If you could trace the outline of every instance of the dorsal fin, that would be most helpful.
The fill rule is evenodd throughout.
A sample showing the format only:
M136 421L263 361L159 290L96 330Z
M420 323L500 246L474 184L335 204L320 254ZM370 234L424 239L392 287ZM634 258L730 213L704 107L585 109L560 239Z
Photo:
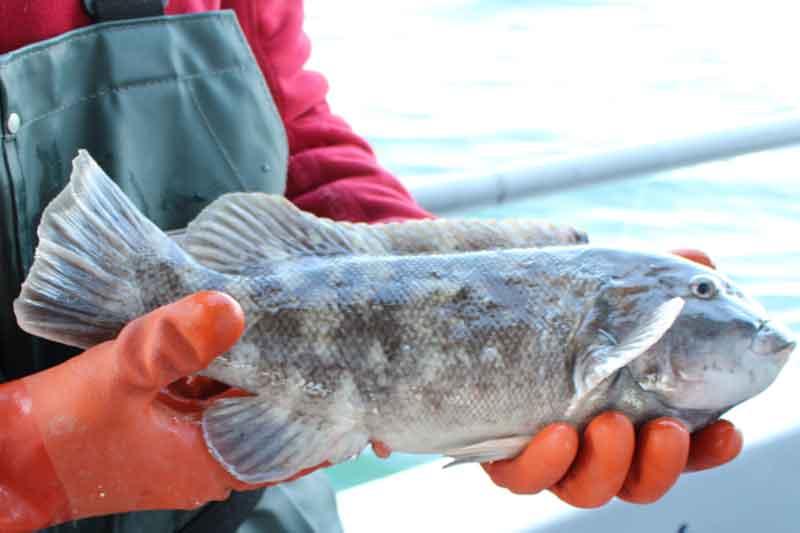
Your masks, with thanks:
M198 262L217 271L232 274L245 274L257 271L266 264L304 256L324 256L358 254L386 254L383 244L362 233L353 231L347 227L300 210L283 197L259 193L233 193L222 196L201 212L196 219L189 224L182 245Z
M589 243L585 233L568 226L551 224L531 219L513 219L497 220L475 219L455 219L414 220L403 222L371 225L361 224L348 224L374 234L384 242L388 250L397 255L437 254L520 248L535 248L559 245L584 244Z
M268 264L303 256L365 255L404 255L435 254L586 243L586 234L569 227L552 225L530 220L515 220L501 221L441 219L370 225L361 223L336 222L318 217L299 209L283 197L259 193L234 193L224 195L210 205L188 226L185 235L180 239L182 247L202 264L219 272L241 275L262 271Z

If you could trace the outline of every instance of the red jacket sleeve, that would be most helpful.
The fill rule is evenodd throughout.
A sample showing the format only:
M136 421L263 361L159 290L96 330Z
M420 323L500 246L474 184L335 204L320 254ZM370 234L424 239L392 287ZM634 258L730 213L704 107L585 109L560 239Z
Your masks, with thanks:
M286 194L296 205L317 215L339 220L373 222L432 217L419 206L397 179L379 165L368 143L353 132L343 120L332 113L326 101L327 82L320 74L302 69L310 53L310 41L302 29L303 15L303 1L238 0L229 2L236 9L241 24L270 88L284 122L288 138L290 153Z

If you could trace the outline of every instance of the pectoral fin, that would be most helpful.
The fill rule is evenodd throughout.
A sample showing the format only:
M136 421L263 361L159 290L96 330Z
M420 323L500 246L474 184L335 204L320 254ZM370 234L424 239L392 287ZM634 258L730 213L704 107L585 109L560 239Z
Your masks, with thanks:
M597 342L577 361L574 374L575 397L573 401L573 407L604 380L631 362L651 348L671 327L681 312L685 301L681 298L676 297L661 305L643 322L620 342L616 344L606 336L601 335Z

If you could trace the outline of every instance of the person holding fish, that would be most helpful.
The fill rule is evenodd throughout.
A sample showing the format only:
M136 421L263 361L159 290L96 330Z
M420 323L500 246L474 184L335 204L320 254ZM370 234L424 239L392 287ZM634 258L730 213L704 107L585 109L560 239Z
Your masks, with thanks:
M222 194L239 191L283 194L303 211L337 221L387 223L434 218L415 203L396 179L378 165L369 146L327 108L325 81L320 75L303 69L310 47L302 28L303 2L232 0L89 0L0 2L0 111L4 133L0 219L0 261L5 275L0 290L0 379L0 531L40 529L71 521L69 531L233 531L258 507L271 531L339 531L332 491L314 470L340 457L325 456L324 445L336 449L340 442L324 442L313 463L293 471L256 469L254 476L228 452L236 447L214 432L206 412L249 400L248 387L227 388L196 375L236 348L247 333L242 301L208 287L117 323L114 314L136 299L115 273L147 263L144 257L118 257L85 276L91 257L77 255L72 248L109 241L106 251L134 239L143 223L133 211L111 212L114 202L90 205L91 191L72 189L75 205L85 202L93 217L110 217L100 233L60 232L81 222L66 211L44 211L66 186L70 159L85 147L146 219L165 231L184 228ZM452 455L480 461L493 482L519 495L550 490L572 506L597 508L615 497L634 503L653 503L667 492L682 472L716 467L733 459L741 451L742 437L728 421L716 421L694 433L678 418L662 417L637 426L623 413L611 410L598 414L579 432L575 424L557 421L507 448L505 455L472 449ZM529 246L579 244L580 234L555 228L497 229L475 224L472 245L457 228L441 225L460 243L440 244L434 226L419 226L411 238L394 223L374 235L402 255L511 248L521 239ZM156 281L173 274L156 268L142 270L142 286L169 295ZM368 434L350 444L357 448L369 440L379 455L392 453L391 443ZM684 249L677 254L713 269L705 254ZM276 204L273 208L302 224L318 224ZM57 300L52 298L83 288L87 295ZM12 304L26 278L26 290L15 312ZM225 239L236 243L242 235L233 231ZM190 246L203 244L189 232Z

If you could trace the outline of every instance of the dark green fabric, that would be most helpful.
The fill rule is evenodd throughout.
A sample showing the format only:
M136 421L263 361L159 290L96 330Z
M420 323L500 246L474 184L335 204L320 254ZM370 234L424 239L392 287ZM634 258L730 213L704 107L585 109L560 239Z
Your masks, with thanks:
M32 342L16 329L10 305L31 262L36 242L35 231L44 206L64 187L76 149L85 147L152 221L166 230L182 227L213 199L227 191L283 192L287 157L287 144L283 127L259 69L231 12L165 17L92 26L0 57L1 104L4 125L12 112L19 116L22 124L15 135L5 134L3 146L2 208L3 262L6 284L0 298L3 333L3 370L9 379L60 362L67 352L48 343Z
M0 114L3 130L0 175L0 345L0 376L10 379L47 368L73 355L75 350L27 336L17 328L11 305L31 264L36 244L35 232L44 207L66 184L77 149L85 148L151 220L167 231L183 227L205 206L226 191L284 192L288 148L283 125L259 69L232 12L208 13L104 23L79 30L0 56ZM305 506L294 510L286 498L278 498L281 517L270 531L339 531L333 495L323 476L315 476L299 483ZM197 513L164 511L126 514L79 521L50 529L55 532L85 532L144 533L181 530ZM308 530L308 515L316 510L322 518L311 520L321 527ZM19 128L6 128L12 114L19 116ZM263 501L270 502L270 488Z
M238 533L290 532L295 533L342 533L342 528L337 513L335 495L331 489L324 472L318 471L293 482L276 486L268 489L245 523L238 529Z

